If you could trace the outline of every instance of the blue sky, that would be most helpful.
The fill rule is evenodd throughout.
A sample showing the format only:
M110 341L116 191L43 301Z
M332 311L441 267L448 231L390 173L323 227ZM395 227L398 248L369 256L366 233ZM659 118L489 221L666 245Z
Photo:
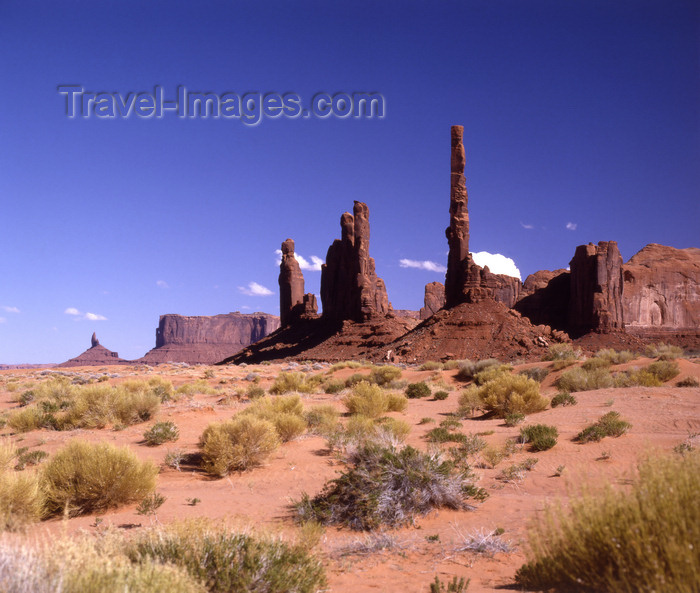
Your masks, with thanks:
M339 216L357 200L368 202L371 215L371 252L395 308L420 308L425 283L445 279L441 271L400 266L400 260L446 262L449 195L449 125L464 124L473 249L511 257L523 275L567 266L578 244L616 239L626 260L650 241L682 247L698 246L700 171L700 6L696 1L498 0L451 2L276 2L58 2L25 0L0 2L0 363L61 362L85 349L94 330L103 344L128 358L137 358L154 346L159 314L209 315L238 310L278 313L276 250L287 236L295 239L298 252L312 264L339 235ZM126 94L151 91L158 84L171 99L182 84L191 91L296 93L306 101L319 92L379 92L386 100L385 118L265 119L256 127L223 118L68 118L58 85L76 84L88 91ZM318 293L320 272L305 271L307 290Z

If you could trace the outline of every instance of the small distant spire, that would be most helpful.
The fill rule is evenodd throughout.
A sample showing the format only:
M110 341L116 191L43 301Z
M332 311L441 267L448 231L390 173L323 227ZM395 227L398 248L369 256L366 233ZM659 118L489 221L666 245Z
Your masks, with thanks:
M95 346L99 345L99 341L96 336L96 333L93 333L91 339L91 347L95 347Z

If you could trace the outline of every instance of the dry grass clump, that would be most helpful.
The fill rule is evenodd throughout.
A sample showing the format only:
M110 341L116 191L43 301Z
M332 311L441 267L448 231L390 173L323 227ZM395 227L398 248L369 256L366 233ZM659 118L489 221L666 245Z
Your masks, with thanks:
M572 360L578 360L581 356L580 348L575 350L571 344L565 343L558 343L550 346L547 353L543 357L543 361Z
M434 361L427 361L421 365L418 370L421 371L436 371L443 370L444 364L440 362Z
M473 378L475 385L483 385L490 381L494 380L505 374L510 374L513 368L510 364L499 364L490 366L476 373Z
M677 362L670 360L659 360L650 364L646 369L650 373L657 377L660 381L665 382L677 376L681 372Z
M118 448L106 443L91 443L73 440L57 452L44 466L40 476L41 489L45 497L48 514L66 513L70 515L77 515L106 509L140 500L155 490L158 469L153 463L140 461L136 455L128 447Z
M676 385L678 387L700 387L700 382L697 378L692 376L689 376L677 382Z
M627 350L619 351L612 349L599 349L595 355L596 358L608 361L612 365L624 364L635 359L636 355Z
M477 397L481 402L480 407L502 418L514 413L529 414L544 410L548 404L548 400L539 394L539 384L534 380L522 375L499 374L496 378L479 387L473 386L464 392L459 398L460 410L463 410L477 401Z
M677 362L669 360L658 360L641 369L635 369L615 374L614 378L616 387L623 387L640 386L653 387L660 386L665 382L677 376L681 372Z
M243 471L261 465L268 456L279 446L280 440L275 425L270 422L252 415L238 415L230 420L211 424L206 428L200 438L199 446L202 452L203 466L206 472L213 476L224 477L233 471Z
M528 377L540 383L546 378L550 371L548 368L542 367L531 367L526 369L521 370L519 373Z
M445 507L455 509L465 508L466 498L476 490L469 475L455 471L452 463L442 460L440 452L424 453L410 446L399 449L369 445L360 449L349 459L347 468L340 477L327 483L319 494L312 499L305 492L295 506L299 521L313 520L325 525L331 524L342 525L358 530L371 530L383 525L396 526L411 523L416 516L424 515L433 509Z
M339 417L339 412L336 407L330 404L317 404L305 410L304 417L308 429L311 433L324 435L330 433L337 426Z
M619 437L628 431L631 426L629 423L621 419L619 412L611 411L602 416L596 423L587 427L576 436L574 440L584 443L591 442L597 442L608 436Z
M596 369L603 368L607 369L611 366L611 362L604 358L593 357L586 360L581 364L581 368L587 371L591 371Z
M696 453L680 457L649 457L640 462L638 478L630 490L623 495L610 486L600 495L587 494L572 502L568 510L560 506L549 508L542 519L531 529L529 540L529 561L518 570L515 580L526 589L568 591L574 593L631 591L643 593L688 593L700 590L700 507L697 503L697 493L700 488L700 456Z
M39 481L35 473L20 473L9 470L0 471L0 531L18 531L30 524L40 520L44 512L44 500L39 485Z
M278 397L265 396L254 401L249 407L242 411L240 415L251 415L257 418L269 421L273 424L282 442L287 442L296 438L305 432L307 425L304 416L304 407L298 394Z
M411 427L406 421L388 417L374 419L359 415L352 415L343 426L339 424L335 429L326 434L327 443L329 450L347 453L354 451L370 444L374 444L383 447L396 447L403 443L410 432Z
M0 474L10 469L17 454L17 448L11 440L2 438L4 439L0 439Z
M684 352L683 348L677 346L664 343L659 343L652 345L647 345L646 352L647 356L653 358L657 358L661 360L673 360L684 356Z
M401 369L397 367L386 365L381 366L376 366L372 367L369 377L369 382L373 383L380 386L386 386L399 379L402 375Z
M386 391L379 386L371 384L366 381L362 381L353 386L351 393L345 397L344 404L350 413L364 416L370 418L377 418L388 412L395 411L401 412L405 410L407 406L407 400L403 395L391 393Z
M475 362L468 360L460 361L458 365L458 371L456 375L457 380L466 381L472 381L477 373L487 370L488 368L502 365L497 359L487 359Z
M172 397L177 398L180 396L189 396L197 394L213 395L217 393L216 389L209 384L205 379L199 379L192 383L184 383L178 387Z
M321 382L321 377L308 377L304 373L298 372L281 372L276 378L273 384L269 389L269 393L275 395L280 395L292 392L303 393L314 393Z
M213 593L245 592L256 593L315 593L326 585L325 573L322 564L302 546L288 544L278 538L255 536L251 534L231 532L210 522L200 520L176 524L165 528L150 529L137 535L126 544L125 555L133 562L140 564L147 562L173 566L186 572Z
M585 391L613 387L614 381L612 376L607 368L596 368L588 370L581 367L577 367L562 373L555 383L556 387L562 391L571 392Z

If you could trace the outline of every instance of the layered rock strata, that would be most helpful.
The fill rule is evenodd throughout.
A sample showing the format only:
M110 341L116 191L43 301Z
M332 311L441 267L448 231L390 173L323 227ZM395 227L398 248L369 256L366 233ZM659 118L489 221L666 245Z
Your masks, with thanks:
M424 301L424 306L420 309L419 316L421 320L427 319L437 312L437 311L445 306L445 286L439 282L431 282L425 286Z

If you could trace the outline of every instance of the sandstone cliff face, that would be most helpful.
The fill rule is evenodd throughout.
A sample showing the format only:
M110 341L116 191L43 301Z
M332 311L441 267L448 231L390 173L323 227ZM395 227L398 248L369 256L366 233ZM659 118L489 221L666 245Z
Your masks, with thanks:
M281 322L278 317L264 313L242 314L238 312L213 316L186 316L171 314L162 315L156 333L156 348L148 352L139 362L154 363L173 361L178 362L212 364L234 354L246 346L259 340L279 328Z
M421 308L419 316L421 320L427 319L437 312L437 311L445 306L445 286L439 282L431 282L425 286L424 301L424 307Z
M570 265L571 274L568 328L573 335L580 335L590 332L608 333L623 328L622 293L623 288L622 267L622 259L616 241L600 241L597 246L592 244L578 246Z
M304 278L299 264L295 258L295 245L293 239L288 239L281 244L282 258L280 265L280 272L278 280L280 291L280 318L281 326L287 326L296 316L300 315L303 307L304 289Z
M528 276L523 284L519 299L515 304L514 308L536 325L545 325L563 331L567 329L571 280L569 270L559 269L554 271L542 270Z
M341 216L341 240L335 240L328 250L325 263L322 267L321 284L321 297L324 319L336 322L347 320L363 322L378 316L384 316L392 310L383 280L376 275L374 259L369 256L370 229L369 224L369 210L366 204L355 201L353 210L353 214L345 213Z
M673 330L700 332L700 248L679 249L650 243L630 259L623 267L623 317L627 331L634 333L660 333Z

